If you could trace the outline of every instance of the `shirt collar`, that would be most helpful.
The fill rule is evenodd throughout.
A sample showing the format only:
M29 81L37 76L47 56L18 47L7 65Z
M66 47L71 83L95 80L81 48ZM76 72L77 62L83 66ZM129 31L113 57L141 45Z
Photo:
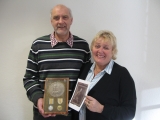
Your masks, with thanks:
M110 75L112 71L114 63L114 62L111 58L111 60L107 66L106 66L104 70L100 71L103 72L104 72L104 71ZM94 62L90 69L90 71L94 71L95 66L95 62Z
M53 48L58 42L58 41L55 37L54 33L53 33L50 35L51 45ZM66 42L71 48L73 45L73 36L70 32L69 35L70 33L69 37L70 35L69 39L66 40Z

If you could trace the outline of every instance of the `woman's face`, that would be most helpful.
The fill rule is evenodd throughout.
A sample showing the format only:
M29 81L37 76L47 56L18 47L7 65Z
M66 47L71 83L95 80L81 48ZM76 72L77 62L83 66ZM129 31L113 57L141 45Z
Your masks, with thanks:
M104 40L103 38L99 38L93 43L92 50L92 56L97 65L102 67L106 67L112 58L113 53L112 50L112 46L110 42L111 41L106 41L108 42L104 41Z

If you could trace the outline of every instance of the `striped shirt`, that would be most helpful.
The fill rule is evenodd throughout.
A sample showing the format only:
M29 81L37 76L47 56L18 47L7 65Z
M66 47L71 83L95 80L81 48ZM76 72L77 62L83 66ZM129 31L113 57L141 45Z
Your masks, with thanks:
M70 99L77 81L81 67L87 63L90 62L90 52L88 43L83 39L73 35L73 46L71 47L65 42L58 42L53 48L51 45L50 35L46 35L35 40L32 45L30 51L28 58L26 72L23 79L24 86L26 90L29 100L33 102L35 107L36 107L38 98L43 98L44 91L44 87L45 79L48 78L68 78L70 79L69 84L69 99Z

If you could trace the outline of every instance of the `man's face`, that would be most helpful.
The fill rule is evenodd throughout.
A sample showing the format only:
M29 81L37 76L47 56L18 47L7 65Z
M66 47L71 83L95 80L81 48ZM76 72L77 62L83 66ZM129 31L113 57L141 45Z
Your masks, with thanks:
M51 17L51 23L54 29L56 35L59 36L67 36L69 33L70 27L72 23L72 19L73 20L71 16L70 12L66 7L62 6L58 6L56 7L52 10Z

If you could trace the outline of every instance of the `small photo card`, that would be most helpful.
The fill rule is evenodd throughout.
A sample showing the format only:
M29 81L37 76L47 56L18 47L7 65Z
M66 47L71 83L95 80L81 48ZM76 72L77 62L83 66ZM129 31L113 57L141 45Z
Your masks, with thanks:
M78 79L74 92L69 103L69 107L76 110L77 111L79 111L84 102L85 98L85 97L88 93L89 87L90 82L89 81L81 80L83 79Z

